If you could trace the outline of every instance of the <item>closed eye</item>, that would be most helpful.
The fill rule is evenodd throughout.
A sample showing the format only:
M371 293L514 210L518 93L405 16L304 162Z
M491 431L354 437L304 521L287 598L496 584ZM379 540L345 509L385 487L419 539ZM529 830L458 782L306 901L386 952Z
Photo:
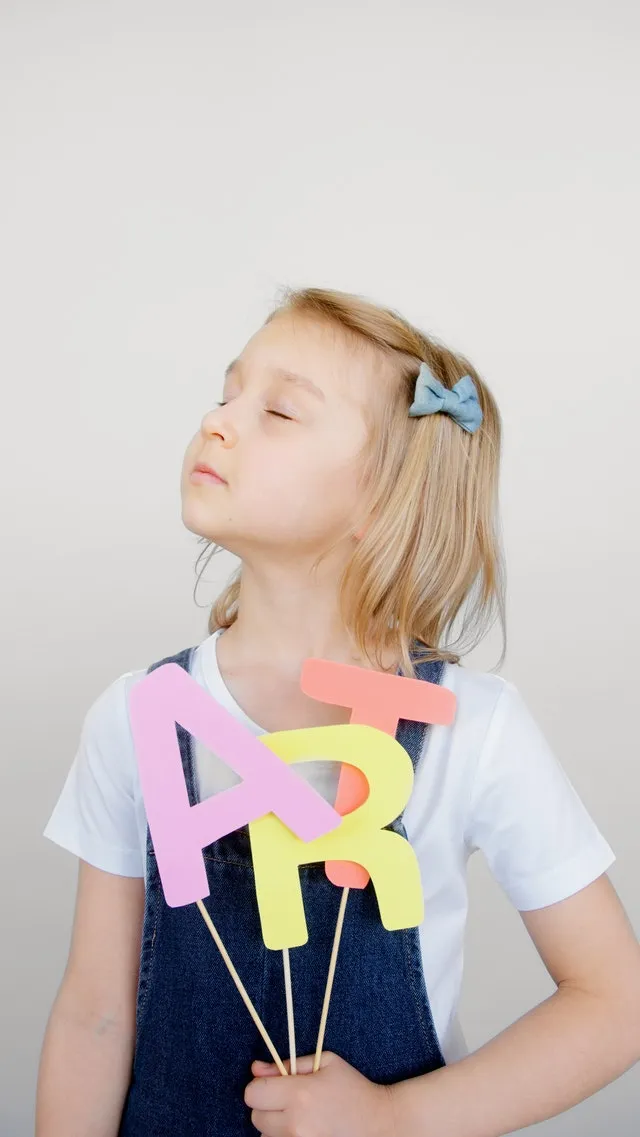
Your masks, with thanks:
M275 417L278 417L286 421L294 421L293 417L278 411L267 408L265 408L267 414L269 414ZM215 405L219 407L227 406L227 401L218 401Z

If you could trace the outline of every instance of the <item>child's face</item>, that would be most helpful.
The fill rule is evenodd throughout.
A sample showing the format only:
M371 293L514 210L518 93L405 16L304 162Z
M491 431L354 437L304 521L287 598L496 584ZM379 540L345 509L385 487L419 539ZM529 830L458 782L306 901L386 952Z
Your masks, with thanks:
M286 562L287 557L318 556L347 528L354 534L360 520L362 452L369 431L365 411L376 383L376 363L371 352L351 350L339 333L319 322L283 313L257 332L247 344L226 379L222 398L225 404L208 412L185 454L181 482L183 522L188 529L220 545L247 561L256 550ZM199 462L212 467L224 482L216 482L194 472ZM283 376L282 369L306 378L307 383Z

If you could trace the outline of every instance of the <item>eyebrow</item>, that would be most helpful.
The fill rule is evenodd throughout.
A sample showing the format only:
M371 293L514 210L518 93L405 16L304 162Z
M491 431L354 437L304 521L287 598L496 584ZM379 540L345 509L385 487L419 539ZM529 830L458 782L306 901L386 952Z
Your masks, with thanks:
M278 367L270 368L272 376L279 378L303 388L307 390L323 401L325 401L325 396L323 391L310 379L286 368ZM241 360L235 359L226 367L224 374L225 380L235 371L241 370Z

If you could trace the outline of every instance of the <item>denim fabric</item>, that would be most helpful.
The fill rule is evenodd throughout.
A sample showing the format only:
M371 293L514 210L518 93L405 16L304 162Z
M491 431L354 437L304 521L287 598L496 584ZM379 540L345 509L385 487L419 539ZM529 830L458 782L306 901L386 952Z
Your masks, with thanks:
M147 884L137 1003L137 1034L133 1072L118 1137L256 1137L243 1096L253 1059L272 1060L242 1001L195 904L172 909L165 902L149 831L147 835ZM374 1081L388 1084L434 1070L445 1063L434 1027L423 974L418 929L389 932L383 929L372 883L366 889L350 891L324 1045ZM265 949L260 929L248 833L244 827L204 849L210 894L204 902L281 1057L289 1056L282 953ZM314 1053L341 891L327 880L322 864L300 868L309 943L290 952L298 1055ZM417 766L427 725L402 720L396 736ZM198 802L198 791L189 734L177 723L178 737L191 804ZM445 664L438 662L417 665L420 678L440 684ZM167 662L176 662L189 672L193 647L150 666L149 671ZM389 827L406 836L401 817Z

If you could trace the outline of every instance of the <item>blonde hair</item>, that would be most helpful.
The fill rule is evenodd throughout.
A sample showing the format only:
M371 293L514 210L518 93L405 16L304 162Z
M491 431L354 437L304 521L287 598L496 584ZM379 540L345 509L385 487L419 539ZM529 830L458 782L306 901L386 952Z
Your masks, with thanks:
M265 324L282 312L318 319L342 331L354 347L370 347L383 356L395 379L393 395L379 400L381 408L366 454L366 478L370 516L366 530L356 544L339 584L342 617L361 655L380 668L384 651L395 649L405 675L415 676L414 662L429 659L456 663L482 640L499 616L504 646L496 668L501 666L506 652L506 574L500 532L498 497L501 421L497 403L469 360L408 323L400 314L349 293L317 288L285 289L281 302L270 312ZM473 377L483 415L482 425L471 435L444 413L415 418L408 417L419 366L423 359L447 389L466 373ZM231 626L238 613L241 565L210 610L209 632ZM445 643L457 620L460 625L457 640Z

